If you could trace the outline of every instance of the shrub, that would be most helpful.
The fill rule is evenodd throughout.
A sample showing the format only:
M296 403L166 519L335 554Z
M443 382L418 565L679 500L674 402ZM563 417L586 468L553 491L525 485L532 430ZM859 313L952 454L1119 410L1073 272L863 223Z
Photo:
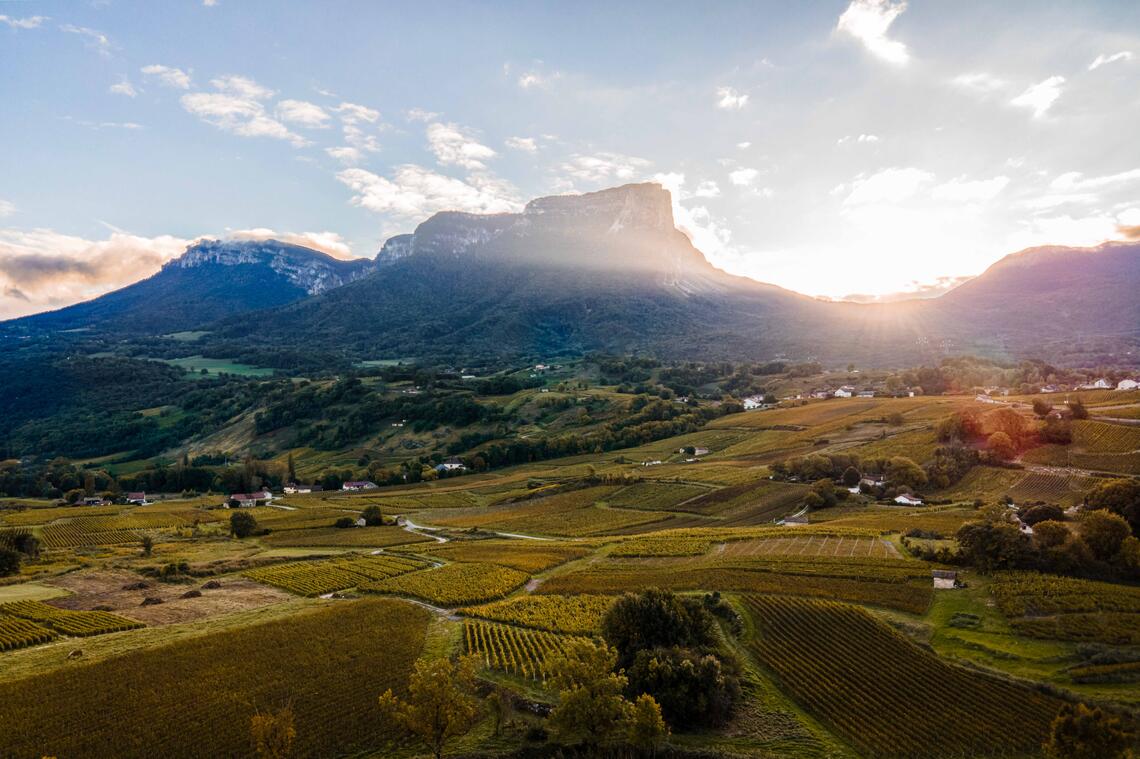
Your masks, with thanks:
M243 539L253 534L256 530L258 525L255 517L248 512L242 511L238 511L231 515L230 522L230 531L232 536Z
M334 527L343 529L347 528L351 528L355 525L355 520L350 517L342 517L335 520Z
M22 559L21 552L6 548L0 548L0 577L7 576L15 574L19 571Z
M1064 511L1058 506L1050 504L1042 504L1030 507L1023 510L1020 515L1021 520L1028 525L1035 526L1039 523L1047 521L1063 522L1065 519Z
M627 695L647 693L656 699L666 720L675 727L713 726L722 724L730 718L734 705L740 694L739 682L734 676L723 671L721 661L712 655L700 655L682 648L672 647L638 652L628 672Z
M613 604L602 620L602 635L606 642L618 651L620 666L629 666L640 651L671 647L702 648L715 646L715 641L712 616L699 599L680 597L671 592L651 588L639 594L625 594Z

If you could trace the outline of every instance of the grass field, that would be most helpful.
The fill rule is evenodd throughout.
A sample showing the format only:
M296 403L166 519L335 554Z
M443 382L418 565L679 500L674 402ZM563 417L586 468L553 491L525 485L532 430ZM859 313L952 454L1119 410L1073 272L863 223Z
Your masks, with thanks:
M291 702L297 718L296 756L322 756L380 750L385 726L376 716L376 698L388 687L401 691L412 663L420 653L430 613L409 604L383 599L337 603L285 619L209 635L90 664L64 668L37 677L0 683L0 756L174 757L249 756L249 720L256 710L276 709ZM98 693L96 709L90 695ZM376 630L384 630L382 645Z
M173 359L156 359L166 363L183 368L194 374L199 374L205 369L207 375L231 374L241 376L257 377L273 375L273 369L254 366L224 359L207 358L196 355L188 357Z

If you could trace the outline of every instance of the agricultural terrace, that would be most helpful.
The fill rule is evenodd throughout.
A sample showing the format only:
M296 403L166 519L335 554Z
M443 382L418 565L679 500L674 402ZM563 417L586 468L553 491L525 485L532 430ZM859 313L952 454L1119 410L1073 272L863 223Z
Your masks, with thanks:
M599 632L603 616L613 603L613 596L578 594L574 595L547 595L517 596L483 605L458 609L462 615L557 633L579 635L594 635Z
M1115 645L1140 645L1140 588L1030 572L1005 572L995 575L992 586L994 598L1002 612L1020 633L1033 637L1081 641L1092 641Z
M417 551L452 562L493 563L531 574L545 571L570 561L584 557L590 550L584 546L546 541L507 540L480 540L476 541L459 541L441 544L434 542L427 547L417 546Z
M480 621L466 621L464 625L464 652L478 656L486 667L498 670L529 680L545 682L552 673L549 667L550 662L563 654L567 646L575 640L574 636L561 635L542 631Z
M274 565L246 571L245 576L256 581L276 586L300 595L315 596L360 586L426 567L427 562L405 557L381 555L377 556L356 556Z
M1035 753L1047 735L1049 726L1061 703L1058 699L1006 680L951 665L913 643L869 613L855 606L826 601L778 597L750 596L745 603L756 631L751 647L760 661L801 706L872 756L884 757L948 757Z
M3 754L14 756L101 756L145 759L152 757L248 756L250 748L249 717L255 708L270 709L291 702L296 716L296 755L320 756L376 752L385 747L384 725L376 717L376 694L390 687L401 693L413 662L421 653L431 613L412 605L384 599L370 599L309 609L280 620L203 635L85 665L61 667L37 676L0 683L0 724L4 725ZM76 694L100 693L98 708Z
M525 584L529 578L528 574L505 566L470 563L455 563L358 585L360 591L408 596L441 606L451 607L501 598Z
M70 636L81 637L104 634L143 627L143 623L104 611L75 611L59 608L43 602L27 600L0 604L0 616L20 617L50 628L58 633Z

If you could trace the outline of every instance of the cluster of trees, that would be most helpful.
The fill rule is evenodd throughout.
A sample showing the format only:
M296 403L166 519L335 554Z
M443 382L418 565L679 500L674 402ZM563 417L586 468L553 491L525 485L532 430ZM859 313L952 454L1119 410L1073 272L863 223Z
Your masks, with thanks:
M773 475L781 479L815 483L812 493L816 495L808 504L816 507L833 505L839 499L846 497L846 491L834 489L837 483L847 488L859 486L861 491L879 497L892 497L898 493L915 491L927 486L929 479L928 473L912 459L902 456L861 460L858 455L845 453L813 454L774 463L771 467ZM865 477L881 477L886 484L878 487L860 481Z
M1027 507L1019 513L1019 520L1032 527L1032 536L1024 534L1008 507L1001 504L985 508L978 520L962 525L957 534L960 560L985 571L1020 568L1107 579L1140 579L1140 481L1120 479L1099 484L1086 498L1086 508L1076 522L1067 522L1064 513L1056 506L1038 505Z

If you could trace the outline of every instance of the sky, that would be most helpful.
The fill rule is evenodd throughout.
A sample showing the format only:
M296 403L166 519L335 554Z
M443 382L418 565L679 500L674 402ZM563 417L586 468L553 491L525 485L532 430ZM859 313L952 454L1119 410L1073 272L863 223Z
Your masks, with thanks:
M165 2L0 0L0 319L68 305L151 275L198 237L277 238L308 244L337 256L373 256L390 235L408 231L437 211L516 212L532 197L594 190L636 181L658 181L673 192L675 220L712 262L723 269L815 296L864 300L936 295L1012 252L1037 244L1091 245L1140 235L1140 2L841 0L833 2L674 2L322 3L179 0Z

